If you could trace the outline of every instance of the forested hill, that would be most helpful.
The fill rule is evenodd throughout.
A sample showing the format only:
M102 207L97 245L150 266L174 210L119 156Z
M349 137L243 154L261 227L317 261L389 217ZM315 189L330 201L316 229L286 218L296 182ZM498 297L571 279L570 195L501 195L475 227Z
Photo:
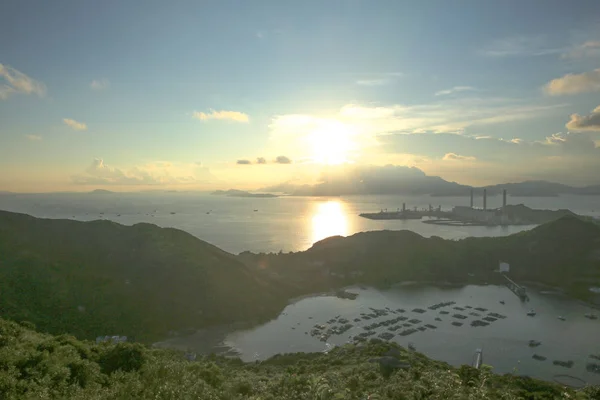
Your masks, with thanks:
M386 231L359 233L346 238L332 237L319 242L304 252L277 255L244 253L238 256L227 253L183 231L146 224L127 226L107 221L80 222L69 220L51 220L0 211L0 316L14 320L34 322L40 330L56 334L69 333L81 338L93 338L103 335L126 335L145 342L164 339L170 331L189 331L213 325L241 322L251 324L274 318L293 297L355 284L383 286L407 280L466 283L501 282L500 274L494 272L500 260L510 263L512 277L518 280L539 282L561 287L574 296L587 300L589 286L600 286L600 226L574 217L565 217L529 231L505 237L444 240L438 237L425 238L410 231Z
M0 211L0 315L6 318L31 321L43 330L54 333L69 333L84 338L116 334L133 336L140 340L163 339L169 330L180 330L251 319L269 319L285 305L286 299L276 293L278 287L261 279L233 256L180 230L164 228L149 224L126 226L107 221L80 222L68 220L39 219L26 215Z
M386 285L408 280L415 280L483 283L502 282L500 274L493 272L503 260L511 265L510 274L514 279L532 281L561 287L575 296L585 299L589 293L588 286L600 286L600 225L570 215L528 231L504 237L467 238L460 240L446 240L436 237L425 238L411 231L379 231L358 233L349 237L331 237L317 243L305 252L278 255L243 253L239 256L250 266L260 265L262 270L270 271L281 280L291 283L302 292L306 286L312 286L314 291L333 286L342 286L357 283L379 285Z

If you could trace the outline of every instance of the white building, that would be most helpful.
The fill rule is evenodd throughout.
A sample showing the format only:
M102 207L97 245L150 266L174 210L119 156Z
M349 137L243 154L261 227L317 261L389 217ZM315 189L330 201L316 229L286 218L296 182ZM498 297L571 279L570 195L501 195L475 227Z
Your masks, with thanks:
M499 270L497 270L501 273L506 273L510 272L510 266L508 263L504 262L500 262L499 265Z

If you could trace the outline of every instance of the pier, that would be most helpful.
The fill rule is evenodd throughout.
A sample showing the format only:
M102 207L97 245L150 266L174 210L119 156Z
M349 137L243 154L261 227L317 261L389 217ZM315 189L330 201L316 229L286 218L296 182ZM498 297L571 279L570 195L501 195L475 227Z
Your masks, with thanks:
M523 301L528 301L529 299L525 288L519 285L508 277L506 274L502 274L507 281L506 286L514 293Z
M472 367L477 368L475 369L480 369L481 365L482 365L483 361L482 349L480 347L478 350L477 348L473 358Z

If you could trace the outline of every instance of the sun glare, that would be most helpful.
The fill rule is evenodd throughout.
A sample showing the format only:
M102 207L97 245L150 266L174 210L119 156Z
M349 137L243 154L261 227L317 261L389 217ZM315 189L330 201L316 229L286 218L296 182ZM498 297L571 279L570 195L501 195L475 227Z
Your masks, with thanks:
M314 243L331 236L341 235L346 237L348 234L348 224L342 203L338 201L329 201L316 204L316 211L312 219L312 243Z
M312 132L309 138L310 143L312 147L312 156L314 161L321 164L336 165L344 163L349 161L350 152L356 148L356 144L353 140L353 130L348 126L339 122L332 122Z

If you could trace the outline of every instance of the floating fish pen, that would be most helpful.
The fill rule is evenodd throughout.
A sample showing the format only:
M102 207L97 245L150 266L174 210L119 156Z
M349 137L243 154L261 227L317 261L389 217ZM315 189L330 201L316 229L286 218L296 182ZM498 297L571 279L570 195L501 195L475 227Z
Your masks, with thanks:
M447 311L440 311L439 314L444 315L446 315L450 313Z
M462 320L467 319L467 316L459 314L455 314L451 316L454 318L460 319Z
M462 307L453 307L453 309L461 311L463 311L466 309Z
M452 301L448 302L446 302L438 303L429 307L427 307L431 310L436 310L439 308L445 307L456 304L456 302Z
M469 312L469 315L477 317L480 317L480 314L475 312L471 312L470 314Z
M492 317L487 316L487 317L482 318L482 320L489 322L493 322L497 321L497 319Z
M588 363L586 366L586 370L593 373L600 374L600 364L596 363Z
M479 320L475 320L471 322L471 326L475 327L479 327L488 326L489 324L489 323Z
M554 365L563 367L568 368L572 368L574 364L574 361L570 360L568 361L554 360L553 363Z
M433 325L429 324L427 324L424 326L430 329L437 329L437 327Z
M419 313L421 314L426 312L426 310L418 308L416 308L412 310L412 312Z
M506 316L496 313L488 313L489 316L500 319L505 319L506 317Z
M384 332L380 334L379 333L378 337L384 340L391 340L394 336L395 335L388 332Z
M455 322L452 322L452 325L459 327L463 325L463 323L457 321L453 321Z
M541 355L535 354L531 357L535 360L539 361L543 361L547 360L547 357Z

